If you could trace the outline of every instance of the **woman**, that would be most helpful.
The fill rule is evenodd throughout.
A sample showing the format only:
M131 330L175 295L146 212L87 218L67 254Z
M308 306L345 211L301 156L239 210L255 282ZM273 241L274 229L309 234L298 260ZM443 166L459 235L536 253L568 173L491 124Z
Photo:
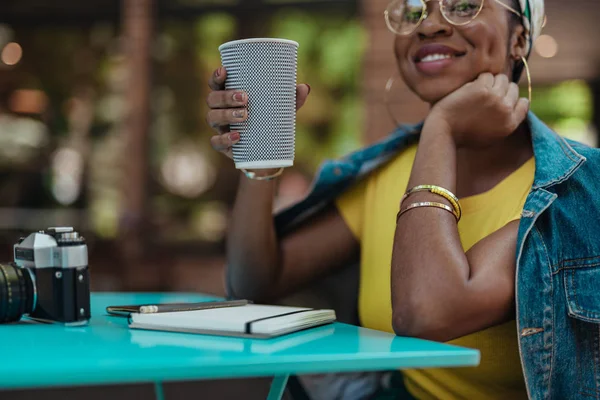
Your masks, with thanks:
M446 0L426 2L403 0L390 5L387 24L397 35L394 49L400 72L410 89L432 106L423 124L412 127L402 126L382 142L322 167L312 192L303 202L272 218L275 171L255 171L258 179L241 178L228 244L228 288L232 295L263 301L285 294L353 261L360 253L361 267L359 311L362 326L481 349L482 359L479 368L406 371L404 380L409 393L415 398L557 398L600 397L600 291L600 244L594 231L600 220L595 173L600 162L599 152L560 138L529 112L527 99L519 99L517 82L533 41L541 29L544 12L543 0ZM227 73L221 68L211 77L208 122L222 133L211 140L214 148L229 155L240 134L228 131L228 124L245 119L246 94L222 90ZM306 101L311 87L298 85L298 108Z

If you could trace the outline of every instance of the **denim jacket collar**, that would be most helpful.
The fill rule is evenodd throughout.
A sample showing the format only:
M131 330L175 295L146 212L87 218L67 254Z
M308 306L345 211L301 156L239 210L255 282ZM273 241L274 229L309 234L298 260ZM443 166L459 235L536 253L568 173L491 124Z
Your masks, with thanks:
M562 182L569 178L586 160L583 156L576 152L567 141L550 129L531 112L528 116L532 139L534 154L536 161L536 171L534 181L533 189L546 188Z

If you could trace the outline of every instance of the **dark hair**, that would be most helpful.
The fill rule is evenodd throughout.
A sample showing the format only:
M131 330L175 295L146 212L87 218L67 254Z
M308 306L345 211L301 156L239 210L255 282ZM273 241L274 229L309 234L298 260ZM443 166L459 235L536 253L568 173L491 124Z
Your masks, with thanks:
M522 17L518 16L511 12L507 11L509 16L509 38L512 33L516 27L523 24ZM514 66L512 79L516 84L520 81L522 74L524 70L524 63L520 60L515 62L515 66ZM521 7L519 1L520 0L510 0L509 5L515 10L520 11ZM509 44L510 47L510 41Z
M511 12L507 11L510 17L510 22L509 20L510 26L513 30L517 25L522 24L522 17L518 16ZM513 9L520 12L521 7L520 4L519 0L510 0L509 4L508 5Z

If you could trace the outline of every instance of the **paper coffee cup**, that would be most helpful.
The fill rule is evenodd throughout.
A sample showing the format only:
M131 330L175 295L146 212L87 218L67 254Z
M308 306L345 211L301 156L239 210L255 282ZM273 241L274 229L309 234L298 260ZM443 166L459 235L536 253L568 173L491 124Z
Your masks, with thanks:
M219 46L223 65L227 71L226 90L242 90L248 94L248 118L245 122L231 125L231 131L240 132L240 141L232 147L235 166L239 169L260 169L289 167L293 165L295 153L296 99L297 63L298 43L291 40L267 38L259 38L233 41Z

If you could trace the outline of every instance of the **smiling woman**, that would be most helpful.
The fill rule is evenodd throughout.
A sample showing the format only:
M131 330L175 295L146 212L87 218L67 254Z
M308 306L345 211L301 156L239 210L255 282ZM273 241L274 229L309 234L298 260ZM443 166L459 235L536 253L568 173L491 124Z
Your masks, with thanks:
M510 23L514 14L520 17L520 13L500 0L484 2L483 0L441 0L437 2L431 2L396 0L386 10L386 20L391 30L397 34L395 53L400 70L409 87L422 98L430 103L455 90L468 81L473 81L482 70L495 74L503 73L512 77L516 65L527 53L528 42L523 25ZM426 36L433 36L443 39L432 41L421 40ZM427 3L430 9L439 10L428 15ZM455 36L452 31L461 31Z
M600 274L585 268L580 279L565 270L598 258L600 245L589 241L600 221L596 172L600 165L600 152L560 138L529 111L529 100L521 97L516 83L544 20L544 0L441 0L437 1L403 0L391 2L385 17L388 26L396 36L394 48L398 68L408 87L431 107L422 125L400 127L383 141L323 167L307 199L272 217L274 183L241 178L229 236L227 282L230 295L262 301L285 294L360 259L359 313L361 325L402 335L461 344L482 350L482 364L475 369L406 371L401 386L408 388L401 398L565 398L574 393L588 393L597 381L593 366L598 344L598 319L587 311L600 309L600 297L590 289L600 283ZM209 80L214 92L209 98L210 116L219 133L213 140L216 149L227 153L236 132L228 132L236 110L247 105L235 101L237 93L223 90L227 72L221 68ZM309 99L310 87L301 83L297 89L298 109ZM588 367L577 371L567 367L577 362ZM584 309L570 299L574 296L587 304Z

